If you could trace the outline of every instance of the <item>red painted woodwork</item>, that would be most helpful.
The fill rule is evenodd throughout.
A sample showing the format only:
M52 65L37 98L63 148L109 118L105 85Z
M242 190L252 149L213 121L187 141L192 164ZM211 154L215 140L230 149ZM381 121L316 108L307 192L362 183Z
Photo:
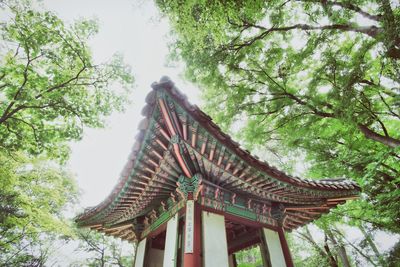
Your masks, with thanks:
M232 254L233 260L233 267L237 267L237 265L238 267L236 258L235 254Z
M163 99L159 99L159 102L160 106L163 116L167 124L167 127L172 136L176 135L177 133L175 129L171 118L169 114L168 113L167 108L165 104ZM192 177L192 175L190 171L186 165L181 154L180 149L178 144L173 144L174 151L177 158L179 164L186 176L190 178Z
M201 239L202 241L201 232L201 211L199 203L195 202L194 203L194 228L193 253L184 253L184 260L183 258L184 263L183 266L186 267L201 267L201 261L202 263L201 256L202 258L201 247ZM189 195L189 197L193 197L191 196ZM185 235L185 233L182 234Z
M260 243L260 238L257 236L256 236L250 240L244 242L239 245L235 246L228 250L228 254L232 254L237 252L239 251L255 245L259 243Z
M262 227L281 231L282 246L285 250L287 261L291 262L290 255L283 234L283 228L277 229L277 222L271 214L271 203L282 205L285 216L281 226L291 230L306 224L347 200L357 198L360 189L354 182L342 180L325 179L318 181L306 180L291 176L261 161L243 149L226 134L204 113L197 107L190 104L169 79L163 78L160 82L152 85L153 89L146 98L146 105L142 113L146 118L141 122L134 146L122 173L121 178L108 197L101 203L95 207L88 209L76 219L79 225L91 227L99 231L131 241L143 238L143 227L150 227L149 222L142 224L146 217L153 223L168 207L160 210L160 202L167 203L168 199L173 203L183 200L181 196L177 196L177 182L181 174L190 177L198 173L203 176L201 187L209 183L214 189L219 188L215 198L215 205L224 205L219 196L229 191L231 203L247 201L247 208L261 216L266 216L253 221L239 216L225 213L222 207L207 208L195 203L196 233L195 240L196 251L191 255L179 258L188 262L185 266L200 266L201 260L201 209L224 215L226 219L255 228ZM129 222L135 218L139 218L132 227L125 230L115 230L116 225ZM145 234L151 238L165 230L166 225L163 224L152 232L147 228ZM259 222L261 219L272 223L267 225ZM262 213L259 206L263 204ZM156 211L151 214L145 211ZM179 212L184 214L184 208ZM156 119L154 124L149 122Z
M289 248L285 237L283 228L279 228L278 231L278 233L281 245L285 260L286 264L287 267L294 267L293 261L291 256Z

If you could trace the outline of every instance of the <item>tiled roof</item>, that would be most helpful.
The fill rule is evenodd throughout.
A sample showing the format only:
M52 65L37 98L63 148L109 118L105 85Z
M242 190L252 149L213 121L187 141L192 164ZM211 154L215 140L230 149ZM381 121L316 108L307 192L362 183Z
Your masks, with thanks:
M127 162L122 172L119 180L108 197L98 205L87 209L75 219L81 225L103 225L99 227L105 231L104 224L120 223L121 214L125 214L131 208L128 206L135 202L141 201L139 198L127 196L135 185L131 183L136 181L132 174L140 163L137 158L141 155L149 153L146 149L145 139L149 132L150 123L153 118L157 105L157 100L160 93L168 95L174 102L178 106L183 109L188 116L223 146L233 154L238 160L273 179L278 182L290 186L289 193L294 188L314 191L319 192L319 196L324 194L329 195L331 199L341 199L341 195L346 196L342 199L349 199L360 192L360 188L355 182L341 178L337 179L326 179L316 180L304 179L290 175L274 167L252 155L249 151L245 150L227 134L223 132L212 120L212 118L203 112L195 105L190 104L186 96L180 92L169 78L163 77L160 82L151 84L153 89L148 94L146 98L146 104L142 110L142 114L144 117L138 126L138 133ZM133 219L139 213L130 216L129 219ZM195 147L191 147L187 144L189 148L195 150ZM237 183L239 187L243 183ZM129 201L123 201L129 197ZM149 205L154 202L148 201ZM144 195L142 190L140 196ZM150 188L148 184L145 188ZM302 190L297 196L301 195Z

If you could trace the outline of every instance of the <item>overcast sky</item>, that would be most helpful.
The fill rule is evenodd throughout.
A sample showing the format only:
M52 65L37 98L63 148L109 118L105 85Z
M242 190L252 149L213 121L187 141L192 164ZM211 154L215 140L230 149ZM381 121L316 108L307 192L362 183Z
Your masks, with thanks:
M168 52L166 36L169 30L169 26L166 20L161 18L152 1L119 0L115 1L97 0L71 0L67 1L55 0L49 0L44 2L45 7L56 12L60 17L68 22L81 18L97 18L100 26L99 32L90 42L95 61L105 61L118 52L123 54L126 63L132 66L132 70L136 83L131 95L132 103L123 114L114 114L107 119L107 127L103 129L86 129L83 140L72 144L72 154L69 163L69 167L76 175L82 193L80 206L84 207L96 205L100 202L109 194L116 183L122 170L135 139L138 123L142 119L141 110L145 104L144 98L151 89L150 84L158 80L164 75L168 75L175 83L189 98L192 103L199 104L197 90L179 77L180 68L167 67L165 63Z

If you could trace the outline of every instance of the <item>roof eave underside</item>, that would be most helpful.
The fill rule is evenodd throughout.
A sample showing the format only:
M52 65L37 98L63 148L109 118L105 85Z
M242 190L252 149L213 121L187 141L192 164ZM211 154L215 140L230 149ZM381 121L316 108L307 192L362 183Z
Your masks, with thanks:
M260 174L260 177L247 177L245 172L233 167L228 169L229 159L222 167L226 175L238 176L242 175L243 182L237 183L236 187L229 187L233 189L246 186L246 183L257 188L257 183L252 183L247 179L259 179L259 186L263 185L262 176L263 175L273 178L281 185L286 185L295 188L320 192L333 198L347 197L356 196L360 190L355 183L345 180L334 181L336 180L323 181L307 180L291 176L259 160L247 151L243 149L226 134L213 122L209 116L204 113L198 108L190 104L185 96L181 94L170 80L164 79L162 82L153 84L153 89L146 98L146 105L141 112L145 117L139 125L139 132L136 137L136 141L119 180L109 196L100 204L86 211L76 219L82 225L89 224L104 223L99 215L106 210L110 213L123 214L123 212L114 208L121 204L122 209L129 209L134 202L134 195L130 199L133 200L122 205L124 199L129 199L131 193L133 189L133 184L135 177L131 174L143 168L143 164L138 163L138 155L145 155L153 150L149 150L147 138L153 133L149 132L157 128L157 135L161 140L163 135L169 134L160 125L166 123L161 121L163 116L155 117L160 111L157 105L157 100L162 97L173 103L167 103L176 108L185 112L186 120L192 120L186 124L198 123L198 127L203 129L211 136L231 154L235 156L236 162L240 162L240 166L250 166ZM201 153L202 148L192 147L188 136L180 136L188 151L194 154L195 159L204 161L209 160L211 165L219 165L218 160L211 157L212 152L206 153ZM169 148L169 144L165 143L165 139L159 141ZM141 208L136 215L139 215L146 207ZM113 217L117 222L118 216L111 217L107 215L109 219ZM162 160L167 161L166 159L160 159L160 166ZM171 155L174 151L168 151ZM172 163L167 164L165 165L172 166ZM174 160L171 157L168 161ZM301 189L298 194L302 194ZM150 201L148 204L155 203ZM159 155L163 158L165 155ZM269 187L264 184L265 188ZM179 115L175 115L179 119ZM153 123L157 123L156 127ZM173 186L169 189L173 190Z

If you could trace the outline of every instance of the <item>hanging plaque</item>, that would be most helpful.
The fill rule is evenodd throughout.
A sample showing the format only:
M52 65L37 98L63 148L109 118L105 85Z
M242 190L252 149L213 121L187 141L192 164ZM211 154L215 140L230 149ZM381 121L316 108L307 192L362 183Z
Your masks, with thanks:
M185 232L185 253L193 253L193 249L194 229L194 201L189 199L186 203L186 213Z

